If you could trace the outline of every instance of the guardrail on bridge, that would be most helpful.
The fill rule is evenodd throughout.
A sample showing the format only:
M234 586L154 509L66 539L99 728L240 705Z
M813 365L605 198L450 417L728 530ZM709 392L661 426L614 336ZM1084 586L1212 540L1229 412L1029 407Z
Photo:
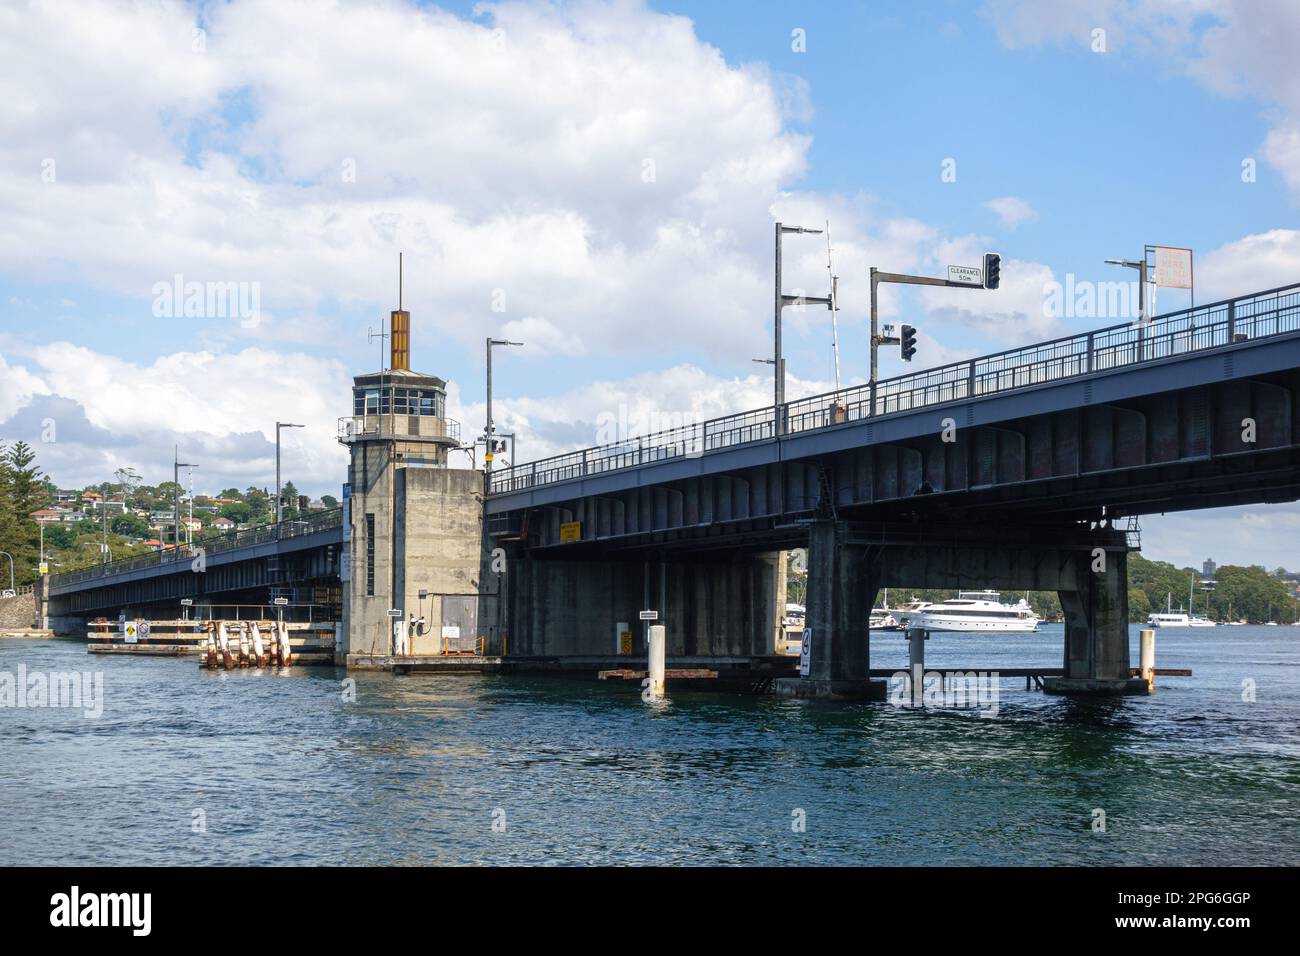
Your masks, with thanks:
M1126 323L988 355L868 384L748 411L493 471L490 490L495 494L514 492L587 476L673 459L696 457L718 450L763 441L782 438L846 423L1123 368L1300 330L1300 283L1158 316L1144 324Z

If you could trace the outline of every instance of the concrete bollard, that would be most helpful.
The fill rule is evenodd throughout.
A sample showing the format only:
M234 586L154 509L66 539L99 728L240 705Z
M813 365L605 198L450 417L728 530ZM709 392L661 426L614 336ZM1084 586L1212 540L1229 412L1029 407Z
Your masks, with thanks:
M661 624L649 626L649 639L648 672L650 696L658 698L665 695L666 633L666 627Z
M1147 682L1149 688L1154 689L1155 653L1155 629L1144 628L1140 630L1140 657L1139 676Z
M906 633L909 644L909 671L911 675L912 689L912 698L914 706L920 706L923 701L923 685L925 669L925 642L928 637L927 631L917 628L909 628Z

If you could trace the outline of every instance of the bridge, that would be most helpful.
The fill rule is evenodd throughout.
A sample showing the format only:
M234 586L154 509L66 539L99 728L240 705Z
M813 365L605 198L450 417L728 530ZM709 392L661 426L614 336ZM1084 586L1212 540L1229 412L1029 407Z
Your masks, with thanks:
M782 549L809 548L808 620L814 647L806 687L823 696L877 695L869 676L866 614L881 586L1057 590L1066 614L1065 673L1054 690L1120 692L1129 689L1126 555L1136 544L1131 517L1152 513L1300 499L1300 287L1299 283L1162 315L1143 325L1127 323L497 470L489 477L479 628L509 633L511 654L545 657L614 652L622 632L643 608L656 608L670 624L670 653L695 657L771 653L784 599ZM271 529L267 540L239 541L208 550L207 582L199 583L183 559L115 563L49 579L50 598L73 613L138 600L174 601L181 594L337 578L344 533L323 518L309 531ZM491 549L501 549L507 570L488 568Z
M337 605L342 537L342 511L337 508L312 514L308 518L199 538L192 545L140 555L68 572L49 575L43 591L51 619L72 618L78 627L82 619L128 609L167 608L176 616L182 600L223 605L267 605L271 588L286 595L294 606L313 604ZM291 606L288 619L294 619Z

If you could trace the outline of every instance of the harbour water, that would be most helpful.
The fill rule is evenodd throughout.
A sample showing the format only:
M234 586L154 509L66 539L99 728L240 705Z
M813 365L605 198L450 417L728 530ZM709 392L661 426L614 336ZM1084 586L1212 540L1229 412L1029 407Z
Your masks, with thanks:
M101 671L104 713L95 719L74 708L0 707L0 864L715 864L1291 864L1300 863L1300 627L1159 631L1158 667L1192 667L1195 676L1160 678L1155 696L1091 703L1024 692L1023 680L1004 680L994 718L969 710L858 706L695 691L647 706L634 687L540 677L407 676L297 667L287 672L204 672L194 660L90 656L80 642L0 640L0 673ZM938 634L927 644L928 667L1059 667L1060 626L1025 635ZM906 667L906 646L901 634L873 635L872 665ZM1105 833L1095 830L1096 809L1105 813Z

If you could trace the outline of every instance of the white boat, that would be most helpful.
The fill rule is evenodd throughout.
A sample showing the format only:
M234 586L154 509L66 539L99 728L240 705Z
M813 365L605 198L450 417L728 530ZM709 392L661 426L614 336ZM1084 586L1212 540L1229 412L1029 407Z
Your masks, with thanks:
M892 612L899 628L904 628L908 626L913 618L926 609L932 606L932 602L922 600L914 597L910 602Z
M806 610L803 605L795 603L787 603L783 623L786 628L795 629L801 629L805 626Z
M1181 608L1176 612L1172 610L1172 597L1170 593L1167 597L1167 609L1163 612L1152 612L1147 618L1147 626L1154 628L1165 627L1181 627L1194 628L1213 627L1217 626L1216 622L1208 618L1187 613ZM1192 589L1189 585L1189 604L1193 595Z
M887 608L873 608L869 618L869 626L871 630L894 630L900 627L899 622Z
M1175 612L1158 612L1150 614L1147 620L1147 626L1154 628L1165 627L1178 627L1197 628L1214 627L1218 626L1216 622L1199 616L1190 616L1181 611Z
M985 590L959 593L958 597L941 602L927 605L908 619L908 626L935 632L1032 632L1038 629L1038 617L1023 599L1014 606L1000 602L1000 592Z

